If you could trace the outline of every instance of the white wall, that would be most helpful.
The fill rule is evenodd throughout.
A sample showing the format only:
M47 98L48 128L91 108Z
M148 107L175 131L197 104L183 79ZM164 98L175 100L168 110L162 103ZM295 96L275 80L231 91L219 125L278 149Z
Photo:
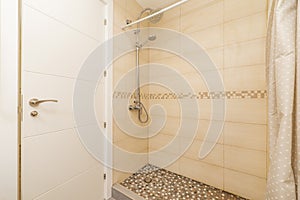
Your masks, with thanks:
M18 173L18 158L17 154L18 150L18 117L17 113L18 99L18 36L18 0L1 0L1 23L1 38L0 42L1 48L0 82L0 200L17 200L17 187L18 183L17 179Z

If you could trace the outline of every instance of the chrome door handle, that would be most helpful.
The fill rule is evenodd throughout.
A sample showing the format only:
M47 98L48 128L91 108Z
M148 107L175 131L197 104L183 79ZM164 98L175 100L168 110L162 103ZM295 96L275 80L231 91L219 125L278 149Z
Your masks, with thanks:
M59 101L57 100L39 100L35 98L29 100L29 105L33 107L37 107L39 104L47 102L55 102L55 103Z

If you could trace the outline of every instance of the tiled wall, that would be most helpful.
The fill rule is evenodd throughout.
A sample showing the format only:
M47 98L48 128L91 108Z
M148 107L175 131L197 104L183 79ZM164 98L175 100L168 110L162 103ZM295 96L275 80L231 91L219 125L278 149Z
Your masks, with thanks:
M196 99L200 110L200 115L195 119L187 119L187 123L198 121L199 125L196 136L193 143L183 156L167 168L172 171L242 196L252 199L264 199L266 180L267 157L266 148L267 133L266 126L267 99L265 73L265 52L267 5L267 0L191 0L187 3L164 13L162 20L157 24L148 26L167 28L186 34L196 41L202 46L213 61L224 82L225 92L215 91L208 91L205 82L202 77L198 75L192 66L185 61L173 54L158 50L144 51L141 56L143 63L160 63L170 66L179 72L190 84L197 95L187 93L185 97ZM164 87L157 85L151 85L142 89L144 103L149 107L155 104L159 104L163 106L167 114L165 126L158 134L148 140L139 140L129 137L114 125L114 143L133 152L152 152L160 149L173 140L180 125L180 105L178 101L179 95ZM210 122L218 119L212 119L211 99L224 98L226 102L226 116L221 137L212 152L204 159L198 159L199 150L209 126ZM141 9L133 0L119 1L115 0L115 8L114 33L120 33L125 19L134 19L138 16ZM135 62L134 53L123 57L114 64L114 73L115 85L123 74L134 68ZM125 98L130 99L130 91L116 91L114 98ZM164 157L155 157L150 155L147 161L159 166ZM114 182L119 182L129 174L114 172ZM173 77L163 76L159 73L151 74L151 71L148 78L161 76L163 78L171 81ZM164 116L153 113L151 117L163 120ZM175 152L163 152L167 157ZM176 149L181 149L183 144L179 143ZM183 136L180 141L187 140ZM138 116L132 115L133 120Z
M223 79L226 93L220 96L226 99L226 114L225 125L221 136L213 151L203 161L197 157L211 118L211 99L207 98L209 94L202 78L184 61L174 55L155 50L150 51L149 62L166 64L178 70L190 83L197 93L201 93L198 103L201 114L198 119L199 123L198 133L192 145L182 157L168 168L175 172L251 199L264 199L266 180L266 139L267 135L266 124L267 101L265 75L265 52L267 5L267 0L191 0L183 5L165 13L161 22L152 26L172 29L188 35L198 42L206 51L216 65ZM149 152L157 150L171 141L179 126L180 118L180 108L176 98L166 99L149 98L149 105L162 104L168 113L166 125L157 136L149 139ZM150 86L149 93L155 95L171 92L166 89L158 86ZM159 165L159 159L149 156L150 163ZM155 115L151 117L163 117Z
M113 131L113 141L116 146L133 153L146 153L143 159L137 160L128 160L128 162L135 162L137 168L131 170L136 170L141 167L148 163L148 158L147 154L148 150L148 140L144 139L136 138L129 135L124 132L124 127L118 127L117 123L114 120ZM114 35L118 34L124 31L120 28L125 25L126 19L135 20L143 9L135 0L114 0ZM135 70L136 64L136 52L134 51L129 53L122 56L113 63L113 73L114 87L117 87L118 83L127 72L131 70ZM119 182L123 180L131 174L127 173L117 170L113 170L113 183ZM147 50L142 50L140 53L140 65L148 63L148 54L149 54ZM136 112L129 112L128 114L130 115L132 120L138 125L143 126L143 124L139 123ZM117 163L120 158L118 158L118 155L114 154L114 163ZM148 93L147 88L142 88L142 93ZM129 95L126 99L128 99L132 104L133 100ZM147 107L148 102L143 100L143 102ZM114 114L118 116L118 111L115 111ZM147 26L147 24L142 24L141 27ZM117 98L114 98L114 102L118 100ZM126 91L130 93L133 91ZM132 79L136 79L133 76ZM129 120L127 119L121 119L124 120ZM124 106L129 106L129 104Z

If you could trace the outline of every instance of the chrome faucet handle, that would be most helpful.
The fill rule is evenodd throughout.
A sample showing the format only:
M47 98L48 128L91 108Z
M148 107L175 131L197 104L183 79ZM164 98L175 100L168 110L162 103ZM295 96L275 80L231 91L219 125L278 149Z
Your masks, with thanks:
M29 100L29 105L33 107L37 107L39 104L47 102L53 102L57 103L59 101L57 100L51 100L53 99L47 100L41 100L34 98Z

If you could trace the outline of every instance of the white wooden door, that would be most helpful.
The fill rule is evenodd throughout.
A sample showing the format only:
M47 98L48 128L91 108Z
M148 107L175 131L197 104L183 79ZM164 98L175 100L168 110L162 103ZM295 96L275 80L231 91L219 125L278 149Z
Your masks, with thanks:
M106 39L106 29L104 23L107 6L104 1L94 0L23 0L22 31L22 83L23 105L22 138L22 200L64 200L68 199L77 200L103 200L104 196L104 167L90 155L82 144L75 130L76 126L73 115L72 99L76 78L83 62L96 47ZM47 100L57 100L57 102L44 102L35 107L29 104L30 99Z

